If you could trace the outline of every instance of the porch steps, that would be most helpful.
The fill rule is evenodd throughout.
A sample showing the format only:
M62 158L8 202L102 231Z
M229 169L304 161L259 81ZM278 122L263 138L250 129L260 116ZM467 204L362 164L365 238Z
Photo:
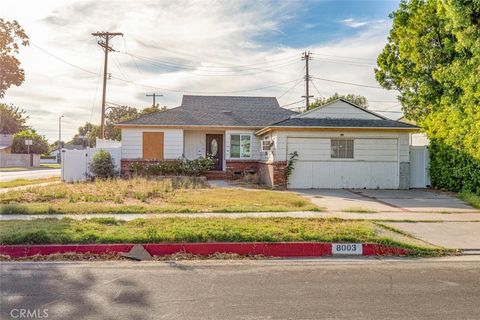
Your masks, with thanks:
M208 181L209 180L223 180L227 178L226 176L226 172L222 171L211 170L206 172L205 175Z

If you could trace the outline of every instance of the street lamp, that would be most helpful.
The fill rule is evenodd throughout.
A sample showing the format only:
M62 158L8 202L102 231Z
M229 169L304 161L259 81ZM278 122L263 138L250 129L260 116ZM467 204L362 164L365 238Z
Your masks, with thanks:
M62 114L59 118L59 132L58 149L58 157L57 162L60 163L61 161L61 130L61 119L65 116Z

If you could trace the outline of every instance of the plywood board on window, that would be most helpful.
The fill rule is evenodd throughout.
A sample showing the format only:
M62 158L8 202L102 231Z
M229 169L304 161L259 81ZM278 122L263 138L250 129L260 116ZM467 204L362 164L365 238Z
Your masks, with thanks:
M164 160L164 132L143 132L143 159L148 160Z

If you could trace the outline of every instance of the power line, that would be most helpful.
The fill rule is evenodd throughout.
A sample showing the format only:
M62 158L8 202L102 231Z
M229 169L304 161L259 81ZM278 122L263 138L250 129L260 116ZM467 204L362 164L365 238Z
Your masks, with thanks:
M285 72L277 69L271 69L256 67L258 68L250 68L237 70L233 69L238 67L229 67L201 66L188 65L162 61L154 59L136 55L128 54L129 56L134 57L151 65L162 70L177 71L185 69L193 71L208 72L208 74L202 73L191 73L192 75L199 76L242 76L253 75L268 72L286 73ZM298 58L297 60L269 66L269 68L280 68L292 65L298 63ZM218 70L217 68L226 69L230 70ZM252 71L254 70L259 70L256 72ZM119 52L125 54L125 53Z
M295 84L282 94L277 97L277 99L279 99L283 97L285 95L291 91L303 81L303 78L300 78Z
M137 63L136 62L135 58L133 56L129 55L135 66L139 75L142 75L142 73L139 68ZM127 44L125 38L126 37L122 37L124 43L125 53L129 54L128 53Z
M75 68L90 74L96 75L98 74L94 72L83 68L73 64L51 53L40 47L30 40L29 39L30 43L31 44L40 50L49 55L57 59L58 60L63 62Z
M373 62L373 60L366 58L352 57L348 56L344 56L332 55L320 53L316 52L317 53L311 53L314 55L330 57L337 58L352 59L357 60L361 60L371 62Z
M117 80L136 85L141 87L166 91L180 93L206 94L221 94L238 93L256 91L274 87L279 87L286 84L298 81L298 79L293 80L284 82L277 83L268 86L250 89L243 90L225 91L201 91L187 90L173 89L154 86L142 84L129 80L124 79L114 76L111 77ZM47 54L53 57L62 62L82 71L95 75L97 75L97 73L83 68L69 62L43 49L36 45L35 46Z
M102 63L100 63L99 66L97 80L95 92L94 97L92 101L92 105L91 109L90 118L89 122L93 121L92 120L94 108L95 103L98 91L101 74L101 71Z
M264 65L265 63L281 61L296 59L297 59L297 55L293 55L291 56L285 57L272 60L259 62L245 65L237 65L227 62L220 63L222 64L230 67L235 66L240 68L242 67L246 67L258 65ZM159 46L155 44L155 48L164 51L172 53L176 56L175 57L181 56L185 56L189 57L189 59L193 58L194 59L198 59L198 55L194 55L188 52L183 52L178 50L174 50L167 48ZM147 46L149 45L145 44L143 45Z
M378 89L384 90L385 89L377 86L366 85L355 83L347 82L336 80L321 78L317 77L313 77L313 78L318 80L330 82L344 84L356 86L363 87Z
M319 61L330 62L341 64L356 66L366 67L373 68L375 67L375 65L360 63L353 62L351 61L339 60L324 58L314 58L313 60Z
M300 103L300 102L304 102L305 100L306 99L301 99L303 100L300 100L290 103L283 105L280 107L284 107Z
M312 84L321 98L322 95L319 90L314 81L312 81Z

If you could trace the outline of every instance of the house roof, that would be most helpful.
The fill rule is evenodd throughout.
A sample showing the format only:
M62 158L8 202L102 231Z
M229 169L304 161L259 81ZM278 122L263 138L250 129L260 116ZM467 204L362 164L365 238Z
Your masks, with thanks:
M401 129L418 129L418 127L414 125L393 120L385 119L349 119L327 118L301 118L294 117L272 124L268 127L308 127L331 128L335 127L342 128L378 128Z
M183 95L182 104L178 107L140 117L139 118L118 123L119 126L138 125L181 126L219 126L262 127L288 118L298 113L280 107L275 97L256 97L234 96L211 96Z
M380 114L367 109L349 101L343 98L338 98L336 99L331 101L323 105L297 115L297 117L308 118L311 113L315 113L322 109L324 109L329 106L334 104L339 101L343 102L355 108L372 115L378 118L388 120L388 118Z

